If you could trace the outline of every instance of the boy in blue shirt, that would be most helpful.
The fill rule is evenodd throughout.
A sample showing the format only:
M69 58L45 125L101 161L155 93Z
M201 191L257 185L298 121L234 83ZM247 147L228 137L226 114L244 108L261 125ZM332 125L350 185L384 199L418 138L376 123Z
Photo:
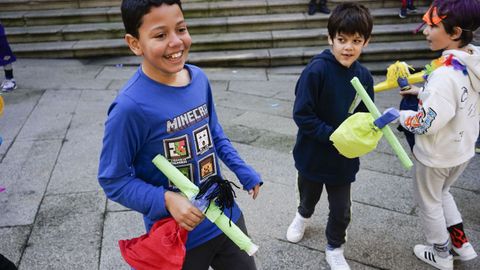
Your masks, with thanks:
M143 57L142 65L122 89L108 110L102 149L100 158L98 179L108 198L143 214L146 228L148 232L155 221L172 216L180 226L189 231L186 247L187 251L183 269L207 269L211 266L216 269L256 269L254 260L238 247L229 239L180 193L154 165L151 160L158 154L162 154L197 186L213 175L221 175L218 157L234 172L244 188L255 200L262 182L259 175L241 159L224 133L216 115L211 89L206 75L196 66L185 64L191 44L191 38L188 32L179 0L153 0L147 1L123 0L121 10L126 32L125 40L134 54ZM225 214L246 233L246 226L240 209L235 203L232 209L225 209Z
M343 255L343 245L346 240L346 230L350 221L350 213L351 201L350 196L351 182L355 181L355 176L359 169L359 158L349 159L338 153L329 138L333 132L348 116L357 111L368 111L363 104L358 105L355 88L349 83L353 77L357 76L373 100L373 80L370 72L357 61L364 47L368 44L373 25L373 21L368 9L362 5L355 3L342 3L335 8L328 21L329 44L331 48L314 57L303 71L297 83L295 91L296 96L293 111L293 118L299 129L293 154L298 174L297 181L300 199L297 213L287 231L286 237L291 242L299 242L303 237L307 221L312 215L324 187L327 191L330 211L326 231L326 235L328 242L326 249L326 259L332 269L350 269Z

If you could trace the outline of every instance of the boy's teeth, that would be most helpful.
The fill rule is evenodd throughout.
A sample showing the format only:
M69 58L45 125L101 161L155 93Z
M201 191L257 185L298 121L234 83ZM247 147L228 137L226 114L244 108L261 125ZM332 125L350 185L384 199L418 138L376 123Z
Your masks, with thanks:
M167 57L167 58L172 59L178 58L182 56L182 52L177 52L179 53L172 54L168 56Z

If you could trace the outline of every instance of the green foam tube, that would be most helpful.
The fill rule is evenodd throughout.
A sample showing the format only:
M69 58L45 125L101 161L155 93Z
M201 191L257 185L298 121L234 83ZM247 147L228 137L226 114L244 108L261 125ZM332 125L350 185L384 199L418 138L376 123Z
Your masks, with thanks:
M152 161L157 168L159 168L162 172L169 180L173 182L176 187L179 188L182 193L190 200L194 199L194 197L199 193L199 188L194 184L183 174L164 157L161 155L157 155Z
M408 155L402 146L393 132L387 124L381 130L388 142L399 159L404 167L404 168L409 169L413 166L413 164ZM375 119L380 118L381 114L370 97L357 77L354 77L351 81L351 83L359 95L369 111Z
M225 215L221 211L218 206L213 203L211 203L208 210L205 214L208 219L222 230L228 238L232 240L240 249L245 251L250 257L257 251L259 247L252 243L251 239L244 234L234 223L231 223L229 218Z
M229 217L226 217L216 204L211 203L208 210L205 214L208 219L213 223L229 237L240 249L245 251L250 257L260 248L252 242L250 238L246 235L234 223L230 223ZM152 161L157 168L178 188L185 196L191 200L195 198L199 191L199 188L195 185L186 177L162 155L157 155Z

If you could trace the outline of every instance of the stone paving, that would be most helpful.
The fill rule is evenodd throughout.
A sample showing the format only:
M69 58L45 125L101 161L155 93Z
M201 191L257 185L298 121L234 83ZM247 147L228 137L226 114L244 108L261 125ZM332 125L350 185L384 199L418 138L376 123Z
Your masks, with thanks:
M98 160L106 111L118 90L134 71L135 67L105 64L115 63L116 59L76 60L48 60L20 59L13 67L20 88L11 93L3 94L6 104L4 115L0 120L0 133L4 140L0 148L0 186L6 187L6 192L0 193L0 252L16 263L21 270L68 269L130 269L120 256L117 240L139 236L144 233L143 223L139 214L107 200L96 179ZM285 240L285 232L295 213L296 205L295 183L296 175L291 152L295 138L296 128L291 118L294 86L302 67L281 67L277 68L235 69L211 68L205 70L211 81L218 114L225 130L244 159L260 172L265 183L258 198L254 201L244 192L237 192L239 203L244 211L251 237L261 248L255 256L259 269L329 269L324 254L327 205L324 196L319 204L302 241L295 245ZM424 241L417 215L417 208L413 201L411 172L403 169L386 143L382 141L377 150L363 157L358 179L352 186L353 217L349 230L345 255L353 269L432 269L415 258L412 251L413 245ZM480 155L476 155L452 191L465 220L466 230L476 250L480 252ZM400 97L393 91L377 93L376 102L381 110L397 104ZM480 269L480 258L465 263L455 263L455 269ZM234 179L233 173L226 172L227 178Z

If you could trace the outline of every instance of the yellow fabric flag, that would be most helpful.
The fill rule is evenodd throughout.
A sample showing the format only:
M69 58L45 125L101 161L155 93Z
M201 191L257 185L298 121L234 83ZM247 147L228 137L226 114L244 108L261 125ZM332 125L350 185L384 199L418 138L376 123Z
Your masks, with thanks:
M358 112L349 117L334 131L330 137L330 139L339 153L348 158L355 158L367 154L376 148L379 141L382 137L383 133L379 128L374 125L374 117L369 113Z

